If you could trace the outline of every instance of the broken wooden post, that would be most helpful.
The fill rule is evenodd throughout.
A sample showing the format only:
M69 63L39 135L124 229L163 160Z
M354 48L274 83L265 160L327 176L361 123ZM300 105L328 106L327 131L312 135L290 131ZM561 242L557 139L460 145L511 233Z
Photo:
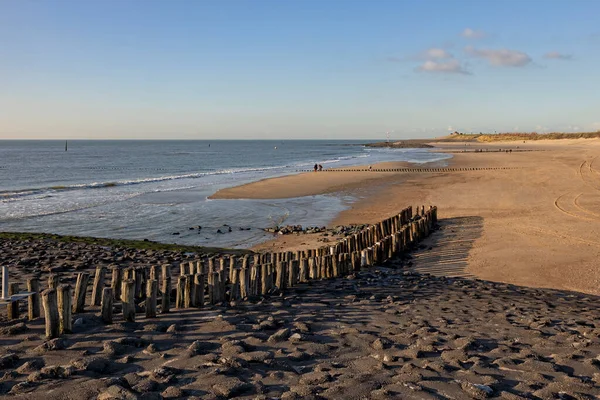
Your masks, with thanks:
M60 334L67 333L72 333L73 325L72 308L72 294L71 285L63 284L58 287L57 291L58 301L58 309L60 322L59 323L60 328L59 330Z
M42 294L42 302L44 310L45 322L45 334L47 339L55 338L59 336L59 315L57 301L57 294L56 289L52 288L45 290Z
M104 323L108 324L112 324L113 318L113 304L114 296L112 287L105 287L102 292L101 309L101 317Z
M35 278L31 278L27 280L27 288L28 292L34 293L28 298L28 318L30 321L40 316L40 304L39 283L39 279Z
M73 313L80 313L84 311L85 306L85 302L87 287L89 280L90 274L85 272L77 274L77 278L75 290L74 308Z
M102 288L103 290L105 279L105 267L101 266L96 267L96 268L93 286L91 304L93 306L100 306L101 304Z

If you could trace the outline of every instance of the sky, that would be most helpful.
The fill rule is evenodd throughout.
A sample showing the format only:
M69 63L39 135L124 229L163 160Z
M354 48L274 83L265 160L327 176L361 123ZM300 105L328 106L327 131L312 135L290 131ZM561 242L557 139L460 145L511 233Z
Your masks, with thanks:
M0 0L0 139L360 139L437 137L453 132L507 132L600 131L600 0L543 1L349 0Z

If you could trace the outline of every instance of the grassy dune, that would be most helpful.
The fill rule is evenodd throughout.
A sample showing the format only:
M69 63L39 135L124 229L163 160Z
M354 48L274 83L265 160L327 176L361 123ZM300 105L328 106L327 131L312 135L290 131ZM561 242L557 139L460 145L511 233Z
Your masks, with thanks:
M579 139L583 138L587 139L596 138L600 138L600 131L595 132L567 133L559 133L561 132L539 134L535 132L529 133L510 133L488 134L461 134L451 135L440 138L436 138L435 141L444 142L486 142L513 141L524 141L547 140L570 139Z

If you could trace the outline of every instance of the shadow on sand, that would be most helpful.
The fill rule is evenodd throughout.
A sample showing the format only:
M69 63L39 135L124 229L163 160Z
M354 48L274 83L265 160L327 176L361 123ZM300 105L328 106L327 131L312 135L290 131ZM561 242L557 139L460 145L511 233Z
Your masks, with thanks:
M414 272L431 274L435 276L460 277L470 278L474 276L465 272L468 262L469 253L477 239L481 236L483 228L483 218L478 216L467 216L439 220L440 228L424 241L420 247L426 246L415 251L411 254L413 258L413 264L408 270Z

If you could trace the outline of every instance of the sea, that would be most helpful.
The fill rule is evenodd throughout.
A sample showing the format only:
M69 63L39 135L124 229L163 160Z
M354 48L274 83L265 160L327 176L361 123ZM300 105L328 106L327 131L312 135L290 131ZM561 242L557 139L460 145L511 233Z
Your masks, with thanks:
M237 248L245 248L273 238L263 229L277 225L325 226L357 199L335 194L271 200L213 200L207 198L220 189L309 169L316 163L328 168L357 165L367 165L387 161L405 161L418 164L433 162L442 163L452 156L423 149L397 149L364 147L365 141L289 140L231 141L222 140L174 141L68 141L68 152L65 141L6 141L0 141L0 231L41 232L69 235L132 239L146 239L166 243Z

